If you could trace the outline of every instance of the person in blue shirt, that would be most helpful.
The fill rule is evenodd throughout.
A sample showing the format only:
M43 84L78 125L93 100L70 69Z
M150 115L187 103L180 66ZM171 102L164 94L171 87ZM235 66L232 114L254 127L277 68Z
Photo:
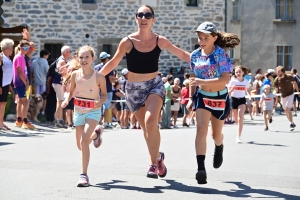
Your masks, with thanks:
M214 168L218 168L222 165L223 159L223 138L222 129L224 122L224 120L230 112L230 103L228 91L225 85L230 81L230 74L232 70L231 60L223 48L232 48L239 44L240 41L237 35L226 33L226 34L218 32L215 24L208 22L204 22L198 26L196 31L200 47L191 53L190 58L190 64L192 72L190 80L190 99L187 105L188 110L193 109L196 113L197 127L196 142L195 140L198 168L196 175L197 184L206 184L207 176L204 163L206 151L206 139L209 122L211 119L211 133L215 143L215 150L213 162Z

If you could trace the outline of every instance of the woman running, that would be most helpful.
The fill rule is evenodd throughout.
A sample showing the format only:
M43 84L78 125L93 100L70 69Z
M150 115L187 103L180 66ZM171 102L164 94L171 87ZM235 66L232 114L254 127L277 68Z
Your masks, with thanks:
M74 103L75 109L73 122L76 130L76 138L78 149L81 150L82 158L82 169L77 186L80 187L87 187L90 185L87 170L89 162L90 154L89 144L93 141L96 148L100 146L102 142L101 135L103 131L98 124L101 116L100 108L107 98L106 87L106 82L104 76L99 73L92 68L92 64L95 59L95 52L93 48L89 46L84 46L79 48L78 55L78 60L81 66L81 69L72 72L71 76L70 91L62 103L62 108L66 107L73 96L74 91L76 90L74 99ZM99 94L101 89L102 99L100 99Z
M161 50L166 49L171 53L183 60L189 63L189 53L182 50L177 47L164 37L153 33L151 29L156 20L153 9L147 5L141 5L135 14L135 20L138 26L138 31L133 33L122 39L114 56L100 71L104 76L116 67L126 54L128 70L128 81L126 85L126 101L130 110L135 116L143 130L145 139L147 144L151 162L147 175L147 177L152 178L165 177L167 170L164 164L164 153L159 153L160 141L160 133L157 125L160 111L165 97L165 89L162 80L158 75L158 61Z
M225 85L229 82L230 76L232 69L230 58L222 48L232 48L240 43L240 41L236 35L225 33L218 33L215 25L210 22L203 22L196 30L200 47L191 53L191 68L194 74L191 74L190 83L190 99L187 106L190 110L194 104L193 108L196 112L197 130L195 143L198 167L198 171L196 174L196 179L199 184L206 184L207 176L204 163L206 152L206 140L209 123L211 119L211 133L215 143L215 150L213 162L213 167L218 168L222 165L223 159L223 138L222 129L225 119L229 112L230 105L228 92Z
M244 79L244 76L248 73L248 69L246 67L240 66L236 66L234 70L234 79L232 79L228 85L229 91L232 97L232 109L236 123L238 123L238 130L236 139L236 143L242 143L241 139L241 135L243 127L245 110L246 110L246 93L248 93L249 97L250 98L251 98L249 84L250 84L248 80Z

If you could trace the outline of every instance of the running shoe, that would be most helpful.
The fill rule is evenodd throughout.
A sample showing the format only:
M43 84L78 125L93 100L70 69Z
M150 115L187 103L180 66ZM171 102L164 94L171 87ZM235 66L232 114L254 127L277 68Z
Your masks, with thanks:
M165 156L163 152L160 152L160 160L158 162L158 174L160 178L161 178L165 177L167 173L167 169L164 163Z
M267 131L268 130L268 126L265 126L267 127L263 130Z
M59 120L60 121L56 120L55 122L55 126L59 128L66 128L66 127L63 123L63 122Z
M26 129L35 130L35 127L33 125L32 126L30 122L28 122L25 124L24 122L21 128Z
M173 128L174 128L178 129L179 127L175 124Z
M236 143L242 143L241 137L237 137L236 139Z
M196 179L199 185L200 184L207 184L207 176L206 171L202 170L201 170L197 172L196 175Z
M293 116L297 117L297 114L295 112Z
M158 179L158 172L157 165L150 165L147 175L148 178L151 178Z
M17 127L21 128L23 124L23 121L18 122L20 121L16 121L15 123L15 127Z
M113 129L113 127L108 124L105 124L104 127L104 129Z
M100 146L102 143L102 139L101 137L103 132L103 128L99 125L97 125L95 129L96 135L97 133L97 138L93 140L93 143L95 147L96 148L100 147Z
M269 120L269 123L272 123L273 119L272 121L272 116Z
M294 122L290 124L290 131L293 131L296 126L294 123Z
M85 174L81 174L78 181L77 186L78 187L88 187L90 185L89 181L89 177Z
M213 167L217 169L218 168L222 165L223 159L223 149L224 147L222 143L221 145L217 150L217 148L215 145L215 149L213 161Z
M188 127L190 126L186 123L183 123L182 126L185 127L185 126Z

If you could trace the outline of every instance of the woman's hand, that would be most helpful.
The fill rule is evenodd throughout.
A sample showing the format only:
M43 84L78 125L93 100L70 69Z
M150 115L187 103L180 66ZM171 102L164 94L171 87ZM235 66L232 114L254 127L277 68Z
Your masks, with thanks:
M190 86L201 86L201 83L202 85L204 81L203 80L203 79L192 77L189 78L190 82Z
M64 100L61 105L62 108L64 108L68 105L68 101Z

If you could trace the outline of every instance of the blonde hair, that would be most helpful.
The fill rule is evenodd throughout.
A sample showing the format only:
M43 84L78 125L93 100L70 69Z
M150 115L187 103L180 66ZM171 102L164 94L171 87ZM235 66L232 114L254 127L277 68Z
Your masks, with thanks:
M6 38L2 40L0 44L1 50L4 50L8 48L9 47L14 45L14 41L10 39Z
M77 58L79 56L79 52L83 50L91 51L90 52L92 57L95 57L95 51L93 47L86 45L85 45L81 47L77 50Z
M185 87L189 87L190 81L191 80L186 79L185 81L184 79L183 85L185 85Z
M180 79L179 78L175 78L174 80L174 84L175 82L179 82L180 85Z

